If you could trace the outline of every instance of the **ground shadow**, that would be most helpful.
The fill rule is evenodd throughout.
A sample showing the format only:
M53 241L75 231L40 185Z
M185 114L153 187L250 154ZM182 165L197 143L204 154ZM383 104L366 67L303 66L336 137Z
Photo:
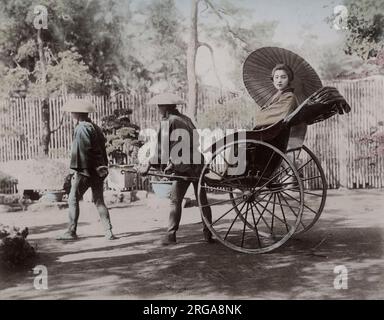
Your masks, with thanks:
M112 244L108 243L93 247L94 241L102 241L94 237L85 237L80 244L61 244L48 239L39 239L47 242L47 246L43 247L39 256L39 263L46 265L49 271L49 290L37 293L36 290L24 291L22 286L9 292L6 299L53 297L61 299L94 298L190 298L249 298L253 299L288 298L366 298L382 290L382 273L381 260L383 256L383 231L379 228L353 228L343 226L343 221L332 221L324 220L320 226L301 236L290 240L287 244L272 253L260 255L252 255L235 252L218 243L210 244L203 242L201 224L197 223L182 226L178 233L178 246L162 247L155 243L163 233L164 229L141 232L128 232L119 235L120 239ZM345 264L351 271L351 283L349 292L341 293L335 290L333 286L335 265ZM28 275L22 280L19 274L18 283L32 282L32 276ZM8 281L7 289L11 287L12 281ZM47 225L42 231L50 230ZM52 229L59 227L53 224Z

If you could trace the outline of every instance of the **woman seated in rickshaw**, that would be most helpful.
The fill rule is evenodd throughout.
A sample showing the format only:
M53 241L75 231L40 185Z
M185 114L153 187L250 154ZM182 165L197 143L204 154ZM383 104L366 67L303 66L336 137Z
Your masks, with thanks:
M287 64L278 64L272 69L271 79L274 86L277 90L276 94L271 97L264 106L261 107L261 112L259 113L259 117L257 121L257 128L263 128L274 124L280 121L297 108L298 102L291 84L294 78L293 70Z
M268 130L269 134L265 134L263 140L276 147L283 152L287 152L290 159L294 154L288 152L301 149L304 142L308 124L323 120L337 113L345 113L350 111L350 107L345 100L339 93L336 88L330 87L323 87L320 80L313 69L308 66L306 71L301 70L299 79L295 79L295 86L301 93L301 98L302 102L300 106L294 91L294 87L293 82L295 75L291 67L284 63L279 63L272 69L271 76L271 80L277 92L268 99L261 108L256 121L255 131ZM258 157L258 163L265 163L261 158L268 158L270 154L264 154L264 148L259 148L253 153L253 157ZM258 89L254 92L270 92L269 89L263 90ZM244 69L250 69L251 64L245 63ZM252 162L256 161L251 156L248 162ZM303 63L296 63L295 66L306 65ZM253 134L251 132L247 137L252 138ZM249 90L249 83L253 80L248 80L248 85L247 89ZM266 80L258 83L267 83ZM296 67L297 71L301 68ZM256 133L255 137L259 137Z
M271 127L285 118L289 114L295 110L298 106L298 102L293 88L291 84L294 78L294 74L291 68L287 65L282 63L277 65L272 69L271 76L271 80L277 91L261 108L261 111L258 115L257 122L254 130L264 130L268 127ZM286 127L276 128L276 134L274 134L272 139L267 139L267 142L282 150L286 148L288 137L290 134L290 128ZM255 168L255 157L261 157L266 158L270 157L270 149L260 146L259 148L251 153L247 152L247 169L250 169L249 165ZM220 175L211 172L206 176L213 180L221 180L225 174L228 168L228 163L226 163L223 169L219 170ZM249 133L247 136L251 138L253 134ZM260 163L265 163L261 159Z
M294 78L294 74L291 68L286 64L280 63L273 68L271 74L271 80L277 91L261 108L261 111L259 112L254 130L264 129L278 123L284 119L296 109L299 104L292 85L291 85ZM306 125L300 125L293 128L284 127L276 130L280 130L279 134L274 139L267 141L281 150L286 148L288 139L283 138L286 137L291 136L291 140L297 138L302 143L304 139L306 131Z
M245 87L257 104L263 106L257 116L255 126L252 131L246 131L246 139L262 141L267 143L287 154L289 158L293 157L292 151L299 150L303 145L308 125L325 119L335 114L349 112L350 107L336 89L332 87L323 87L320 79L313 68L303 59L292 52L281 48L267 47L254 51L245 61L243 67L243 76ZM271 157L272 149L264 145L260 145L251 149L247 147L246 160L246 174L265 170L263 166L267 164ZM225 161L221 169L206 175L210 180L221 180L227 173L230 161ZM273 166L271 163L268 168L272 170ZM227 156L231 157L231 152L227 152Z
M303 96L303 92L301 92L301 97L302 101L300 107L292 83L295 76L291 67L286 64L279 63L272 69L271 78L273 85L277 91L262 107L258 115L254 130L264 130L273 126L279 123L290 123L290 126L282 126L275 129L281 132L272 140L267 141L281 150L293 150L301 148L305 137L308 125L320 121L327 119L337 113L341 114L350 112L350 107L343 97L334 87L323 87L320 80L314 71L300 71L301 79L296 80L296 88L307 93ZM282 137L289 137L288 145L284 144L288 141Z

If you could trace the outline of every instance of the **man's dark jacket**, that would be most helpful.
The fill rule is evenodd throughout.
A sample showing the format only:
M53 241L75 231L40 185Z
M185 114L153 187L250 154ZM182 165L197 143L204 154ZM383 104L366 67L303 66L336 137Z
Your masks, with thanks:
M95 169L100 166L104 166L108 165L108 160L105 145L106 140L100 128L89 119L85 121L80 121L74 130L74 134L71 152L71 157L70 168L84 175L89 176L96 174Z

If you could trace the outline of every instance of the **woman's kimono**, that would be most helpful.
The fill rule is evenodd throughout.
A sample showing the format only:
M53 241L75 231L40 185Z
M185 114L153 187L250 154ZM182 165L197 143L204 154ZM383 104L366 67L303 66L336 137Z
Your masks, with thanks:
M267 103L262 107L261 111L258 115L256 122L257 127L268 126L278 122L283 119L289 114L297 108L298 102L292 88L287 88L281 92L279 91L267 101Z

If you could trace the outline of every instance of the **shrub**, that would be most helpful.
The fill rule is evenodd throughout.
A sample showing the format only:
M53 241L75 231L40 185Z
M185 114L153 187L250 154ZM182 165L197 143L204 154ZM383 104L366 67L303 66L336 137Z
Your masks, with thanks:
M1 171L0 172L0 193L7 193L8 189L14 184L17 184L17 179Z
M26 239L28 235L28 228L21 228L6 226L0 224L0 266L3 268L10 269L16 267L21 267L28 266L36 255L35 249L30 245Z
M129 117L132 113L132 109L116 109L113 114L102 118L102 128L107 140L106 145L106 150L108 155L112 161L118 164L125 164L128 162L135 162L137 149L143 144L138 140L140 128L131 122Z
M257 112L259 108L255 103L255 102L245 96L240 96L224 102L222 104L218 103L210 107L204 112L198 114L197 121L200 128L208 128L214 130L218 128L227 129L246 129L244 130L252 129L255 125L255 119L257 116ZM238 126L241 124L241 128Z

